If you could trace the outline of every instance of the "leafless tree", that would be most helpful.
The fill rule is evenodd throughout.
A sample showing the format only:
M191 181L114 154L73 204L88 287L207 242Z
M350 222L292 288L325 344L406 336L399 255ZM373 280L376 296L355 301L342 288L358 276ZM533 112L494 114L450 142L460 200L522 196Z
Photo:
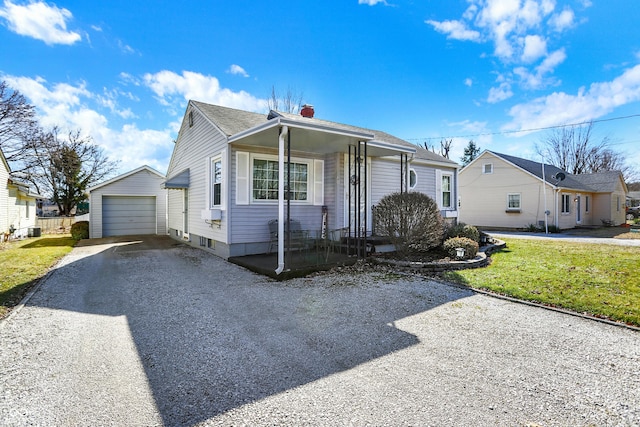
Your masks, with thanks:
M8 162L18 162L22 161L26 153L27 142L35 136L38 132L38 124L35 118L35 108L31 105L27 103L25 97L18 92L9 88L4 80L0 84L0 148Z
M427 142L423 143L424 148L440 155L445 158L449 159L449 154L453 140L451 139L447 140L443 138L440 142L440 147L438 153L436 150L435 145L434 145L430 147Z
M593 173L616 170L622 172L627 182L638 176L637 172L627 164L623 154L611 148L612 143L609 137L604 137L600 139L596 139L593 134L593 121L583 125L561 127L551 130L536 146L537 153L550 163L570 173L575 174Z
M303 94L301 91L300 93L288 87L286 92L282 95L281 95L276 91L275 86L272 86L271 94L268 100L268 108L271 110L280 111L288 113L297 114L300 112L302 106Z
M101 148L93 143L90 137L82 136L80 131L70 132L66 138L60 138L58 129L54 128L51 132L40 132L36 138L32 138L29 148L29 155L25 163L25 168L17 174L23 179L34 185L38 193L51 198L57 205L61 215L69 215L74 207L80 202L86 199L86 190L93 184L100 181L114 173L117 167L117 162L108 160Z

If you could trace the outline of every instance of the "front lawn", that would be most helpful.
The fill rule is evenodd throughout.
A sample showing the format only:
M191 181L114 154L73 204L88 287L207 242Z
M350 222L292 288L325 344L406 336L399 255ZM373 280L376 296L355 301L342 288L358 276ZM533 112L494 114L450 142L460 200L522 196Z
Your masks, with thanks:
M486 268L445 273L445 279L477 288L483 289L520 299L537 302L595 316L640 326L640 277L638 270L640 266L640 247L633 247L587 244L542 240L507 239L507 248L492 255L492 264Z
M0 263L2 274L0 281L0 318L5 316L10 309L19 303L22 299L35 284L58 260L71 251L76 242L70 235L48 235L38 238L34 238L2 244L0 248Z

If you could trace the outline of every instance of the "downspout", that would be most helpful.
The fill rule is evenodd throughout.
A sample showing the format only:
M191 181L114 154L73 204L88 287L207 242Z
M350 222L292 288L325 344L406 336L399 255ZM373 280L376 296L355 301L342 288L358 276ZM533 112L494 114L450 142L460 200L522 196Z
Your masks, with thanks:
M284 256L284 240L285 236L284 211L284 191L285 185L284 180L285 176L284 169L285 139L288 133L288 126L282 126L278 141L278 195L278 266L275 272L278 275L282 273L285 267Z

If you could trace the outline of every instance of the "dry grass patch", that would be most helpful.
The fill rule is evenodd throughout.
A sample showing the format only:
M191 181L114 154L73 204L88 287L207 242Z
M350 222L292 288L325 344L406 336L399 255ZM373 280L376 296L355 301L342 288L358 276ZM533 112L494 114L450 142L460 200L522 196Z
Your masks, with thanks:
M5 243L0 248L0 265L2 265L2 277L0 281L0 318L5 316L11 308L18 304L28 292L49 270L58 260L71 251L76 242L70 235L47 235L43 237Z

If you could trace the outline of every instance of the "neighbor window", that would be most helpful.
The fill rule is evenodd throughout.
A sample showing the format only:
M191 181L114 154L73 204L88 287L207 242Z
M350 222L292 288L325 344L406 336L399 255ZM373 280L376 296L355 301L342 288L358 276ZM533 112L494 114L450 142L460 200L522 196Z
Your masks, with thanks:
M27 201L25 202L26 212L26 218L29 218L30 217L29 213L30 209L30 205L29 201Z
M409 188L413 190L416 187L417 183L417 175L415 170L414 169L410 169L409 172Z
M211 166L211 193L210 197L211 203L211 207L217 206L221 205L222 176L222 158L216 158L212 159Z
M442 188L441 186L442 193L442 208L452 208L452 175L446 175L442 174Z
M561 198L562 204L562 211L560 211L564 214L566 214L570 213L570 200L571 202L570 195L568 194L562 194L562 200Z
M483 164L483 174L492 174L493 172L493 165L490 163L486 164Z
M617 202L617 210L619 213L620 209L620 205L621 207L620 200L620 196L617 196L616 200Z
M589 196L585 196L585 212L587 212L588 213L590 209L590 200Z
M508 202L507 209L509 210L516 211L520 211L521 205L521 194L517 193L512 193L514 194L508 194Z
M259 158L254 158L252 165L252 198L257 201L264 200L278 200L278 161ZM290 165L290 199L294 201L308 201L309 171L309 163L292 163ZM285 175L287 168L287 164L285 161Z

